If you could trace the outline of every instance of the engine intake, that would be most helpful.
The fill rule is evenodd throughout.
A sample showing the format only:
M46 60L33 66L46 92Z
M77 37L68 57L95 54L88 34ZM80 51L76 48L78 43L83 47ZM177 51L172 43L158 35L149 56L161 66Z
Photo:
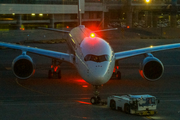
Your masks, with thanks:
M152 56L149 56L145 58L142 63L140 67L140 70L139 71L141 76L145 79L151 81L155 81L159 79L160 79L164 72L164 67L161 61L158 59Z
M27 55L21 55L17 57L13 60L12 66L14 75L18 78L21 79L27 79L31 77L35 72L35 67L33 61L31 57Z

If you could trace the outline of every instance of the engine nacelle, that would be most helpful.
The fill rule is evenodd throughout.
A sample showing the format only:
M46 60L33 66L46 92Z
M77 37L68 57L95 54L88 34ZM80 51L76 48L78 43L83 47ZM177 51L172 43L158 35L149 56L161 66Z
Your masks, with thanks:
M12 69L15 76L20 79L27 79L31 77L35 72L35 66L31 57L27 55L21 55L17 57L13 60L12 65Z
M160 79L164 72L164 67L161 61L155 57L153 56L149 56L145 58L140 66L140 70L139 71L141 76L145 79L151 81L155 81L159 79Z

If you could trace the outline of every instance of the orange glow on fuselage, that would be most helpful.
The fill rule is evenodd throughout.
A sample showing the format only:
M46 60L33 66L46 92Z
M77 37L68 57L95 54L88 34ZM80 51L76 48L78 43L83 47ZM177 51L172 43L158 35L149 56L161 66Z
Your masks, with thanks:
M139 70L140 75L145 79L143 72L143 70Z
M92 47L95 46L97 46L98 45L100 41L98 37L96 37L92 38L91 35L87 40L88 45Z

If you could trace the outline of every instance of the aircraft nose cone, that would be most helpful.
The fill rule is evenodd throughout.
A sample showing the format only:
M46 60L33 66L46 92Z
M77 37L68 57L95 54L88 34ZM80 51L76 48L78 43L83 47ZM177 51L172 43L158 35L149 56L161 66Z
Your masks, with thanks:
M89 67L89 78L87 78L90 84L96 85L100 85L104 84L109 80L110 76L108 71L109 67L109 62L107 61L108 62L96 63L90 61L88 65Z
M102 84L106 83L107 79L106 81L107 77L106 79L107 70L97 69L94 71L92 71L92 75L94 83L98 85L102 85Z
M104 75L96 74L98 75L94 75L94 78L98 81L102 81L104 79Z

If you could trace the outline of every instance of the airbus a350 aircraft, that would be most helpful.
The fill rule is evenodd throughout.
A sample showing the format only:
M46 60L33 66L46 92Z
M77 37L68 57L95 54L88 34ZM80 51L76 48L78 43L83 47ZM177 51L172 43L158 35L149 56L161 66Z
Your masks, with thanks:
M99 86L100 86L108 82L112 75L112 74L116 74L119 79L121 76L120 72L117 69L117 65L114 64L119 60L135 56L144 54L146 56L142 62L141 67L139 71L142 77L147 80L151 81L155 81L159 79L162 75L164 71L164 68L162 63L159 59L154 57L151 53L154 52L171 49L180 48L180 43L145 48L126 51L119 52L115 53L109 44L103 39L95 35L95 33L100 31L92 31L84 26L80 25L74 28L70 31L67 31L55 29L51 29L47 28L47 30L50 30L58 32L63 32L68 33L69 37L67 43L71 52L69 53L64 53L47 50L30 47L23 46L19 45L0 42L0 46L15 49L21 50L22 54L15 58L12 63L12 69L15 76L20 79L27 79L31 77L35 72L34 63L31 57L26 54L28 52L52 58L53 62L52 63L51 69L48 74L50 79L53 75L62 62L67 62L75 65L79 73L83 79L87 82L91 84L95 87L95 91L94 96L90 99L92 104L96 104L100 102L100 99L98 90ZM58 72L59 78L61 78L60 69ZM112 72L116 69L115 73Z

